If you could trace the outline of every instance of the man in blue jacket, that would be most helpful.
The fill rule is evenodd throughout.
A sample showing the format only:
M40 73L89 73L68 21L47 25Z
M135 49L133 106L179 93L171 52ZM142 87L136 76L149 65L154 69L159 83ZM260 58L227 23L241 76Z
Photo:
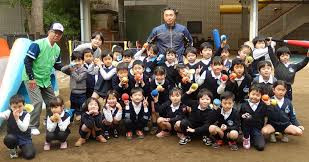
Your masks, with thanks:
M174 48L176 51L179 63L183 63L183 54L185 50L186 46L192 46L193 44L191 35L186 27L182 25L176 23L176 10L172 8L165 8L163 11L163 15L165 23L161 25L154 28L151 33L147 40L148 43L152 43L155 42L159 49L159 54L164 54L165 56L165 52L167 48Z

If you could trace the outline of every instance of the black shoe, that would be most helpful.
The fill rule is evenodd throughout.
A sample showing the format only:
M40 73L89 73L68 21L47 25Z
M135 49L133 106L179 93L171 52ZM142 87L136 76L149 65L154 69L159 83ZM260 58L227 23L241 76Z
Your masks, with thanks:
M104 131L104 136L107 141L108 139L109 141L110 137L109 131Z
M185 145L192 140L191 139L188 135L187 137L180 139L179 142L180 145Z
M213 142L212 139L206 136L203 136L202 142L203 141L205 145L210 146L214 143Z
M118 133L117 129L114 129L113 132L113 136L114 138L118 138L119 136L118 137Z

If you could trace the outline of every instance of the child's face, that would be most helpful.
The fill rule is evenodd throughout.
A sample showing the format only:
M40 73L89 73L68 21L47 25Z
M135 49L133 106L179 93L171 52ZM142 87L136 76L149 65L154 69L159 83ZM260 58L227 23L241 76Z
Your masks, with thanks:
M127 63L131 63L132 59L132 57L128 56L124 56L122 60L123 60L123 62Z
M264 41L258 41L255 46L255 48L259 49L264 48L266 47L264 46L266 46Z
M16 112L21 113L22 112L24 108L24 104L21 102L17 103L12 103L10 106L13 112L14 111L18 111Z
M242 50L240 51L238 51L239 57L240 59L245 60L246 58L250 53L250 49L246 48L242 48Z
M204 95L200 98L199 99L199 106L200 104L201 108L205 108L204 109L208 107L208 106L211 102L211 100L209 96L205 95Z
M84 56L84 62L88 64L91 64L93 61L93 54L91 53L85 53Z
M160 83L162 83L165 79L165 75L163 74L164 75L160 74L155 74L155 80Z
M244 70L244 66L240 64L236 64L235 66L234 64L234 70L233 68L234 74L235 72L237 76L239 79L242 75L243 77Z
M181 100L181 94L178 92L173 92L172 95L169 96L170 100L171 100L172 104L179 104Z
M283 53L280 57L280 62L284 63L282 64L287 64L289 62L290 56L288 53Z
M187 59L189 63L194 63L196 59L196 54L192 53L187 53L186 58Z
M121 53L117 52L114 52L113 55L113 61L121 61L121 59L118 59L121 57Z
M287 90L286 89L283 85L277 85L274 89L273 87L274 96L275 94L276 98L281 99L285 96Z
M51 107L51 111L53 114L57 114L56 113L60 115L61 114L63 110L63 106L54 106L56 107Z
M262 76L267 78L270 77L272 71L272 67L267 65L265 66L260 69L260 73Z
M228 50L224 50L223 52L222 50L221 57L224 61L225 60L228 59L229 55L230 54Z
M201 54L204 59L208 59L212 57L212 49L210 48L204 48L201 52Z
M128 77L128 71L126 70L119 70L117 73L117 75L119 78Z
M115 96L111 95L109 95L107 99L107 104L109 104L109 106L114 107L116 106L117 102L117 98Z
M261 97L261 93L255 90L252 90L251 92L250 90L249 97L250 102L254 103L258 103L260 101Z
M88 105L88 112L93 111L98 111L99 110L99 106L97 102L95 100L91 100L89 104Z
M82 67L84 63L84 60L80 59L75 59L77 60L74 60L76 66L78 67Z
M224 111L225 112L226 112L232 109L234 105L234 100L233 102L232 98L228 98L226 99L222 99L222 100L221 104Z
M134 74L138 74L136 73L140 74L143 74L144 70L143 66L138 64L137 64L133 66L133 70Z
M131 100L135 103L139 103L143 101L144 97L142 93L143 92L137 92L133 94L132 93Z
M171 63L175 62L176 58L176 54L172 53L168 53L166 56L166 58L167 62Z
M152 58L156 56L156 55L151 47L147 50L147 53L148 57Z
M221 73L221 72L223 69L223 65L221 64L211 64L212 70L213 70L215 74L217 74Z
M106 67L108 67L112 65L112 57L111 56L107 56L103 58L103 62Z
M181 68L181 70L180 68L178 72L181 77L184 77L188 75L188 69L186 68Z

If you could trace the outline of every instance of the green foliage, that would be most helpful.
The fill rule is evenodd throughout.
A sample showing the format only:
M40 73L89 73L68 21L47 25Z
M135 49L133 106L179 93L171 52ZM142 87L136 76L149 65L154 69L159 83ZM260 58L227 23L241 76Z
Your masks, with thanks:
M29 10L30 12L31 8L32 0L9 0L9 3L12 4L10 5L14 7L19 1L21 5L21 6L25 8L23 9Z

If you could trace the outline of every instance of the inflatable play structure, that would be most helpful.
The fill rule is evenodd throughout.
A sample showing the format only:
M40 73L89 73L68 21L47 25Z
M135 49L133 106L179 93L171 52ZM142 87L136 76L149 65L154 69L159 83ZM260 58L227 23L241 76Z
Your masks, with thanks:
M24 59L26 55L28 49L32 41L28 39L24 38L20 38L15 41L11 50L9 48L6 40L0 39L0 76L0 112L6 111L9 107L9 101L12 96L18 93L25 97L26 103L31 103L24 84L22 81L22 74L24 67ZM51 77L52 79L52 85L54 90L57 94L59 90L55 75L53 73ZM0 121L0 125L3 123Z

